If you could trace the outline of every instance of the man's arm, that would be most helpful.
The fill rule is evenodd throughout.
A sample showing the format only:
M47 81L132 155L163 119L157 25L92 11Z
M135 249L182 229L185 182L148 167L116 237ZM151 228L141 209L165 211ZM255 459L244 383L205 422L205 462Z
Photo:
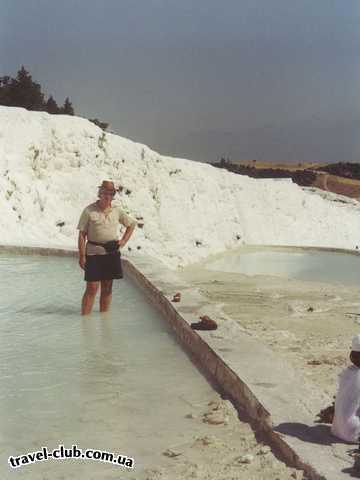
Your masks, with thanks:
M79 231L78 240L79 260L79 264L82 269L85 269L86 257L86 243L87 233L84 231Z
M130 238L136 226L136 224L130 225L132 226L127 227L123 236L119 241L118 243L120 248L121 247L125 246L125 245Z

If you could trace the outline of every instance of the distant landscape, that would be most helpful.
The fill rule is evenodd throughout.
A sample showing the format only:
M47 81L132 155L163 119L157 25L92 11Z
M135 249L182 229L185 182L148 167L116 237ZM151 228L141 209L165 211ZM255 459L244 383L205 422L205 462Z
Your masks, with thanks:
M235 173L255 178L291 178L293 182L301 186L312 186L327 191L353 198L360 199L360 164L356 163L344 163L342 162L330 164L322 163L301 163L295 164L260 162L255 160L247 161L230 161L223 158L220 162L212 164L219 168L223 168Z

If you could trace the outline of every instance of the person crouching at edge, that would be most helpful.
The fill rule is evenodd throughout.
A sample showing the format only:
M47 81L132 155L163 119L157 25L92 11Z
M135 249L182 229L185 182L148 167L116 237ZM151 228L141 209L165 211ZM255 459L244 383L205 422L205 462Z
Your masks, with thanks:
M105 312L109 310L112 296L112 287L113 279L123 278L120 249L128 242L136 226L136 220L129 216L118 206L110 205L116 193L114 182L105 180L98 188L98 200L85 208L82 213L77 227L79 231L78 241L79 257L79 265L85 272L86 289L82 299L81 315L87 315L91 313L96 295L100 286L100 312ZM122 238L118 240L118 230L119 224L125 225L126 230Z
M331 430L334 435L348 442L357 443L360 435L360 335L355 335L352 340L350 359L353 365L348 367L339 374L339 385L335 403L335 412Z

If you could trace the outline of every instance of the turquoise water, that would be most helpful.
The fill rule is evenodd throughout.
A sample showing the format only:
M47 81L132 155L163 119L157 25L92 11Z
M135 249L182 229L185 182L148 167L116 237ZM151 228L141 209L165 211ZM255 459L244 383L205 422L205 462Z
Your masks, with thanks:
M236 252L228 253L220 258L205 262L205 268L209 270L243 274L252 276L257 275L267 275L299 280L321 282L336 284L360 285L360 256L346 253L320 250L284 249L273 249L270 247L248 247Z
M194 404L210 398L213 391L178 345L168 325L137 288L127 279L114 282L113 303L110 314L99 314L97 303L91 316L82 318L79 314L80 302L85 284L75 258L0 255L0 286L2 298L0 309L0 377L1 381L0 402L0 479L107 479L136 478L144 466L153 466L166 448L179 442L179 436L190 430L195 434L197 426L184 418ZM16 456L37 450L44 446L55 448L59 443L69 447L75 443L81 448L94 448L134 457L137 471L128 472L108 464L93 461L51 460L12 470L7 463L8 455Z

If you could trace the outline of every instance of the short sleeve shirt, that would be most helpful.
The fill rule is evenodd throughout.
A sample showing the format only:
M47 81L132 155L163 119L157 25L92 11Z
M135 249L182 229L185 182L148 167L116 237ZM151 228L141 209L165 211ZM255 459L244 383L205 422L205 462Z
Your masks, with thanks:
M119 231L119 223L127 227L136 225L137 221L124 212L120 206L112 206L105 210L101 210L96 201L86 207L81 214L77 228L81 231L86 232L88 240L95 242L102 243L118 239ZM87 244L86 251L87 254L105 254L106 252L103 247L90 244Z

